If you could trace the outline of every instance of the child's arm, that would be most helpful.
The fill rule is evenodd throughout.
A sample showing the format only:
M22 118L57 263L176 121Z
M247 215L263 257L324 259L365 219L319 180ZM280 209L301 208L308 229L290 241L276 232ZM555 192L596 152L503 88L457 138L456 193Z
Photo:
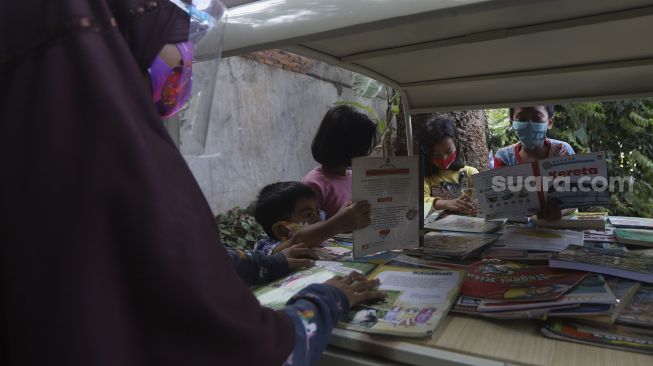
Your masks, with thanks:
M314 265L313 259L317 259L317 256L308 248L302 245L295 245L273 255L267 255L261 252L256 252L228 249L229 256L238 274L249 286L267 283L286 275L292 270L299 268L310 267Z
M302 243L308 247L313 247L318 246L328 239L337 234L347 232L366 227L370 224L370 212L371 208L368 202L364 201L343 206L334 216L327 220L302 228L293 234L292 239L280 244L274 249L273 253L278 252L296 243Z

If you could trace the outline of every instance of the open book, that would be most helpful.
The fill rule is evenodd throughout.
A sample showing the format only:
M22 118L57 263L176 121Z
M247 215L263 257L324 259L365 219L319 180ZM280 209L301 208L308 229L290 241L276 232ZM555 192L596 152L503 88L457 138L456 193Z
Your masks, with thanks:
M321 283L342 272L353 268L362 272L374 268L369 274L369 279L378 278L381 282L379 289L386 292L388 296L383 301L358 305L348 312L338 327L370 333L409 337L425 337L431 335L454 302L464 277L464 270L446 269L413 268L350 262L319 262L315 267L294 273L288 277L253 291L262 305L279 309L296 293L311 283Z
M412 248L419 247L419 230L423 222L423 197L422 188L423 180L421 170L422 164L419 156L400 156L402 157L364 158L357 158L352 160L352 202L367 201L371 204L371 222L368 227L354 231L353 257L357 258L385 250Z
M487 219L504 217L527 216L535 215L547 201L556 201L561 208L574 208L592 206L603 206L609 204L609 195L605 152L582 154L544 159L537 162L521 164L476 174L472 178L482 214Z

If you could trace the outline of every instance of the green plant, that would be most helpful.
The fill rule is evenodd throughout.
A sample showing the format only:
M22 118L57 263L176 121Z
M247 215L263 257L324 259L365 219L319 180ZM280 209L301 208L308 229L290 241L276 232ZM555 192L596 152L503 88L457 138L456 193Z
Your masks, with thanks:
M235 207L224 213L216 215L217 224L224 244L229 247L236 249L251 250L256 242L265 235L263 229L256 221L254 217L250 214L251 210Z
M495 152L502 147L518 142L516 135L512 132L509 117L509 109L493 109L485 111L487 122L487 142L490 149Z

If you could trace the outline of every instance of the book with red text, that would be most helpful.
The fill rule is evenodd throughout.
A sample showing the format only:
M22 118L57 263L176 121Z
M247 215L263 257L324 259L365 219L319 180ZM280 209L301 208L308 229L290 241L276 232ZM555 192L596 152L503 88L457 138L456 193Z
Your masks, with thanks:
M515 165L476 174L472 178L482 215L487 219L497 218L535 215L546 202L554 202L561 208L575 208L593 206L604 206L609 204L609 184L604 152L581 154L557 157L540 160L536 162Z

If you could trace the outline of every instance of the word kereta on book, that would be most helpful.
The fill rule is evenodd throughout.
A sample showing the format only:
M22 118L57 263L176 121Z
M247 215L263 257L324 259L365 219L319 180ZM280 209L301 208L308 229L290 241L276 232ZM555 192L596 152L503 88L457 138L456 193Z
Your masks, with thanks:
M353 256L357 258L385 250L414 248L419 247L419 231L423 217L422 211L423 207L421 160L419 156L400 156L402 157L364 158L352 159L352 202L367 201L371 204L371 222L368 227L354 231Z
M562 208L573 208L608 205L610 184L607 175L607 169L605 161L605 152L589 153L544 159L537 162L516 165L477 174L472 177L475 190L483 216L487 219L507 217L531 216L536 214L546 201L554 201Z

